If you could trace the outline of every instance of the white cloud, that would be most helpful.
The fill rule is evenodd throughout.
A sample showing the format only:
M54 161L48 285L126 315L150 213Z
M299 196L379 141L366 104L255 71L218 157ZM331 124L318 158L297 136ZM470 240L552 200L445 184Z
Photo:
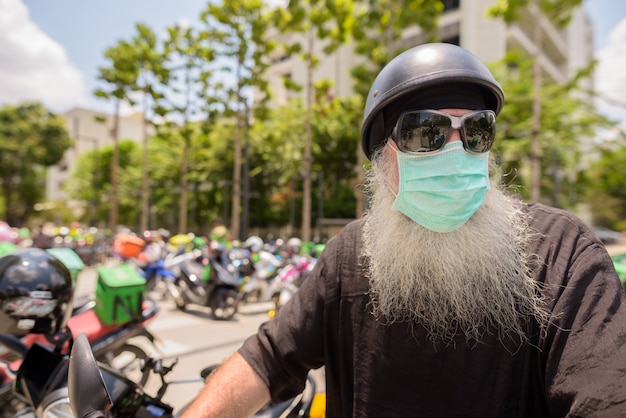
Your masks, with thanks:
M607 100L602 100L598 103L600 111L611 118L620 121L623 129L626 130L626 18L623 18L615 27L609 35L606 45L596 53L596 58L599 60L595 75L595 83L597 91Z
M52 111L61 112L75 106L84 104L85 83L83 74L70 62L67 54L61 45L49 37L34 23L30 20L28 10L21 0L0 0L0 103L14 105L24 101L40 101Z

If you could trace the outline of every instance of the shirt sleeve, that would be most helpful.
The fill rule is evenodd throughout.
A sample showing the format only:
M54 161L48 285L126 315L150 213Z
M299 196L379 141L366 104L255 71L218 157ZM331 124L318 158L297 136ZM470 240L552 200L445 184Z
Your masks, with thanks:
M282 307L274 318L261 325L257 334L252 336L245 341L239 352L267 384L274 402L285 401L303 391L308 371L323 366L324 338L324 312L328 287L324 281L325 277L333 275L329 260L331 251L323 253L309 276L304 281L299 289L288 303Z
M609 417L626 416L626 296L606 249L583 223L573 218L566 218L565 222L546 219L552 225L547 228L546 242L550 242L549 248L544 254L545 294L552 313L549 324L540 340L544 374L546 403L551 417Z

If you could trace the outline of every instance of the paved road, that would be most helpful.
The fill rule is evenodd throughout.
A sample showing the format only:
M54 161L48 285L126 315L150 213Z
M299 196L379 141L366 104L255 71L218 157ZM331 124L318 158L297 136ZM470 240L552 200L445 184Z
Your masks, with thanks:
M267 319L268 305L250 306L243 307L233 320L226 322L209 319L209 309L194 306L186 312L182 312L176 309L172 301L164 301L159 303L161 309L156 319L149 325L149 329L153 332L158 339L157 346L161 353L166 365L178 358L178 363L169 375L169 379L188 379L197 377L201 369L206 366L220 363L237 350L245 338L253 334L261 323ZM170 385L163 400L178 409L194 398L201 386L201 382L193 383L178 383ZM148 391L152 390L154 395L159 386L157 379L149 380Z

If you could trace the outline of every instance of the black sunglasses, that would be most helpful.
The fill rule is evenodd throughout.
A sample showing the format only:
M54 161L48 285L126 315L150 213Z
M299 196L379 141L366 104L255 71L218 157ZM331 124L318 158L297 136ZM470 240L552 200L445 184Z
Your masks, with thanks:
M392 132L391 136L400 151L410 153L421 153L434 152L440 150L448 140L453 129L459 129L462 142L465 150L476 153L483 153L489 151L493 144L495 137L496 114L490 110L479 110L471 112L459 117L450 115L436 110L415 110L413 111L406 111L401 114Z

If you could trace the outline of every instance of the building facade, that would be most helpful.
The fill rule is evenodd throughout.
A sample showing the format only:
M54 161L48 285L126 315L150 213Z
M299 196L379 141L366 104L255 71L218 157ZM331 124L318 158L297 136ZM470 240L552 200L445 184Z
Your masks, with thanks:
M98 112L83 108L74 108L61 115L64 120L70 136L74 141L74 147L67 150L61 162L47 170L46 181L46 200L51 201L66 201L68 198L62 187L74 170L78 157L85 152L97 150L113 144L114 116L109 114ZM126 116L120 116L118 137L120 141L125 140L132 140L138 143L142 142L144 134L143 117L137 113ZM152 135L154 131L150 130L148 134ZM89 172L89 176L94 175Z
M514 48L520 48L532 57L538 52L543 74L550 80L561 83L569 79L575 71L587 65L593 57L593 28L582 7L577 8L572 15L571 23L566 28L558 28L535 6L531 5L521 10L520 21L507 25L503 20L487 17L487 9L494 4L494 0L444 0L445 10L439 20L438 37L444 42L453 43L469 50L478 56L483 62L490 63L503 58L506 52ZM331 79L335 84L333 94L338 97L352 94L353 83L349 71L364 58L354 55L351 44L341 47L338 51L319 60L319 66L314 69L314 80ZM304 62L296 56L290 57L277 55L268 73L268 78L273 90L275 104L282 105L294 96L304 94L303 92L291 92L284 87L283 78L289 78L299 85L306 86L307 72ZM423 43L425 38L418 27L406 29L402 43L408 48ZM320 57L323 45L319 42L313 42L315 52ZM535 39L540 39L540 45L536 45ZM538 38L536 29L541 31Z

